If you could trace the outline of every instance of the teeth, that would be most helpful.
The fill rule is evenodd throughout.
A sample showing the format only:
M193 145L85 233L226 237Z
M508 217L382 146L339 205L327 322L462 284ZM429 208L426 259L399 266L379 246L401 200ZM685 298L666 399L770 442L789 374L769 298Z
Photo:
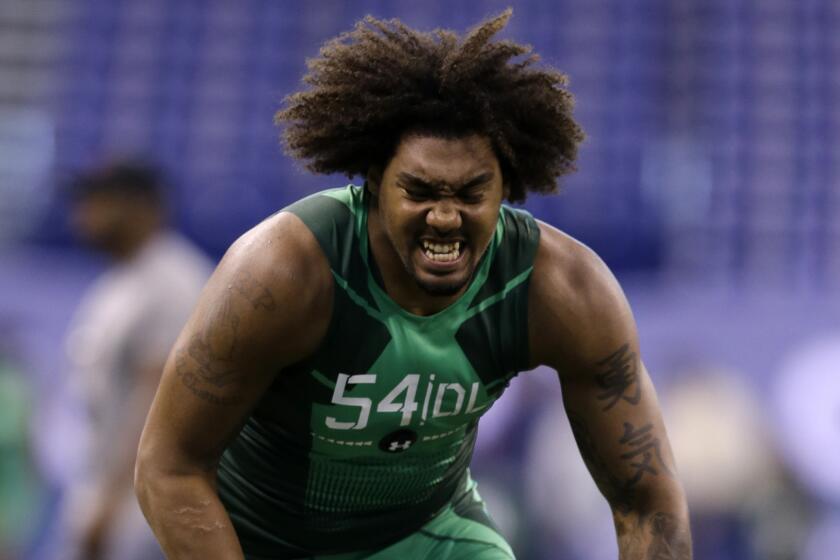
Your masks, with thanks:
M433 243L424 239L422 243L425 255L430 259L439 262L447 262L456 260L460 255L460 242L446 243Z

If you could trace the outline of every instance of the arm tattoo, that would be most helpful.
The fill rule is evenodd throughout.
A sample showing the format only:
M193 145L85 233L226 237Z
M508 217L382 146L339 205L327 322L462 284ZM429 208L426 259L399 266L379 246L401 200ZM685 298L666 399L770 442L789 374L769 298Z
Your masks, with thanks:
M582 457L597 486L611 505L623 512L628 512L635 500L635 495L633 484L624 483L617 477L612 474L606 461L600 453L596 442L582 417L567 409L568 415L573 433Z
M619 440L620 445L631 448L619 457L626 461L635 471L633 476L626 483L631 486L639 482L645 474L657 476L660 470L673 477L673 473L669 470L662 457L660 447L660 440L651 433L653 426L650 422L637 430L630 422L624 422L624 433Z
M249 272L242 270L237 275L233 282L232 286L238 294L250 302L254 310L262 309L268 311L274 311L277 306L276 300L266 286L262 283L254 278Z
M649 423L637 429L629 422L624 422L624 432L618 442L625 451L618 457L633 470L632 475L624 481L611 472L608 462L600 452L596 441L582 417L571 411L567 411L574 436L582 457L596 484L610 504L622 512L628 512L635 502L637 485L645 475L657 476L661 473L674 476L662 457L660 439L653 435L653 425Z
M662 460L660 449L660 440L653 435L653 425L649 423L637 429L630 423L624 422L624 432L618 442L629 451L620 455L620 459L628 463L635 471L629 479L623 480L611 472L607 461L599 451L596 441L582 417L567 409L572 429L583 459L595 482L613 509L617 535L622 558L642 558L646 560L691 560L690 532L684 522L670 513L658 512L648 518L644 513L638 513L637 485L644 475L656 476L661 472L674 476Z
M196 364L196 374L204 380L218 388L223 387L231 382L237 373L234 367L234 360L237 350L240 318L233 309L230 300L225 300L221 304L212 328L193 335L189 342L188 349L189 354Z
M191 370L195 369L188 363L191 359L184 350L179 350L176 354L175 370L178 377L182 382L184 386L198 398L212 404L220 406L234 404L236 400L229 398L223 397L205 388L205 384L203 380Z
M596 364L602 368L601 372L595 375L595 380L601 391L596 396L598 400L608 401L602 410L607 411L617 404L621 399L633 405L639 404L641 395L637 377L637 357L635 353L629 351L629 344L624 344L623 346ZM636 390L630 390L634 385Z
M276 301L266 286L252 277L250 273L243 270L236 275L212 315L212 324L191 337L185 349L179 350L176 356L176 374L182 382L194 395L207 402L218 405L232 404L236 400L218 395L214 390L223 388L236 381L241 373L238 363L241 346L240 327L242 320L234 298L242 298L250 304L254 311L274 311L277 306Z

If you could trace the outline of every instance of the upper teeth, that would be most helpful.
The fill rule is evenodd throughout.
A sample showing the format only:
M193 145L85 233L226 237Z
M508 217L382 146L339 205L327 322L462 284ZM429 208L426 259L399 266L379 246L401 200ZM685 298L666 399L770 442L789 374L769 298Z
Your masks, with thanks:
M459 244L458 242L448 243L433 243L429 241L424 240L423 245L424 249L432 251L436 253L447 253L452 252L458 249Z
M454 260L458 258L460 253L460 242L442 243L435 243L425 240L423 240L422 244L425 252L428 257L434 260Z

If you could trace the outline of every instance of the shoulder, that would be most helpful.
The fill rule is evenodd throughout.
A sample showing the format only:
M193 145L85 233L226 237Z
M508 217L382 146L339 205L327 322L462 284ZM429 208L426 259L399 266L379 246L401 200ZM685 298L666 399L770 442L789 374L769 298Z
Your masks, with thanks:
M630 339L635 342L636 333L631 311L621 288L614 276L602 259L590 248L568 235L545 223L539 222L541 234L532 276L529 303L532 357L536 364L545 364L559 369L559 362L573 366L593 363L602 357L604 347L623 344Z
M232 244L217 267L200 298L198 320L206 314L208 320L215 322L226 320L235 327L236 336L272 355L278 352L284 355L273 356L280 365L291 363L305 357L315 349L327 330L331 314L333 285L329 265L311 231L293 214L281 212L268 218L244 234Z
M549 298L561 297L568 298L573 296L575 302L584 306L597 306L603 296L618 288L615 278L600 257L589 247L565 233L543 222L538 222L541 235L534 262L534 277L532 282L542 297Z
M228 275L240 280L245 284L251 281L260 283L269 291L284 299L290 299L286 304L306 306L320 300L331 287L331 278L329 265L313 233L296 215L288 212L280 212L268 218L244 234L233 243L223 258L217 270L224 270ZM233 286L243 287L242 283Z

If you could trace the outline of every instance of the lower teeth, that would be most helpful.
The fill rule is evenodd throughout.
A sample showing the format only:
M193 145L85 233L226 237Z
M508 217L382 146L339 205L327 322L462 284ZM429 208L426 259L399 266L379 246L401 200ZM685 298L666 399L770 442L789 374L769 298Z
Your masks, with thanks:
M435 253L427 250L425 252L426 256L432 260L440 262L447 262L456 260L459 257L460 253L459 251L448 253Z

